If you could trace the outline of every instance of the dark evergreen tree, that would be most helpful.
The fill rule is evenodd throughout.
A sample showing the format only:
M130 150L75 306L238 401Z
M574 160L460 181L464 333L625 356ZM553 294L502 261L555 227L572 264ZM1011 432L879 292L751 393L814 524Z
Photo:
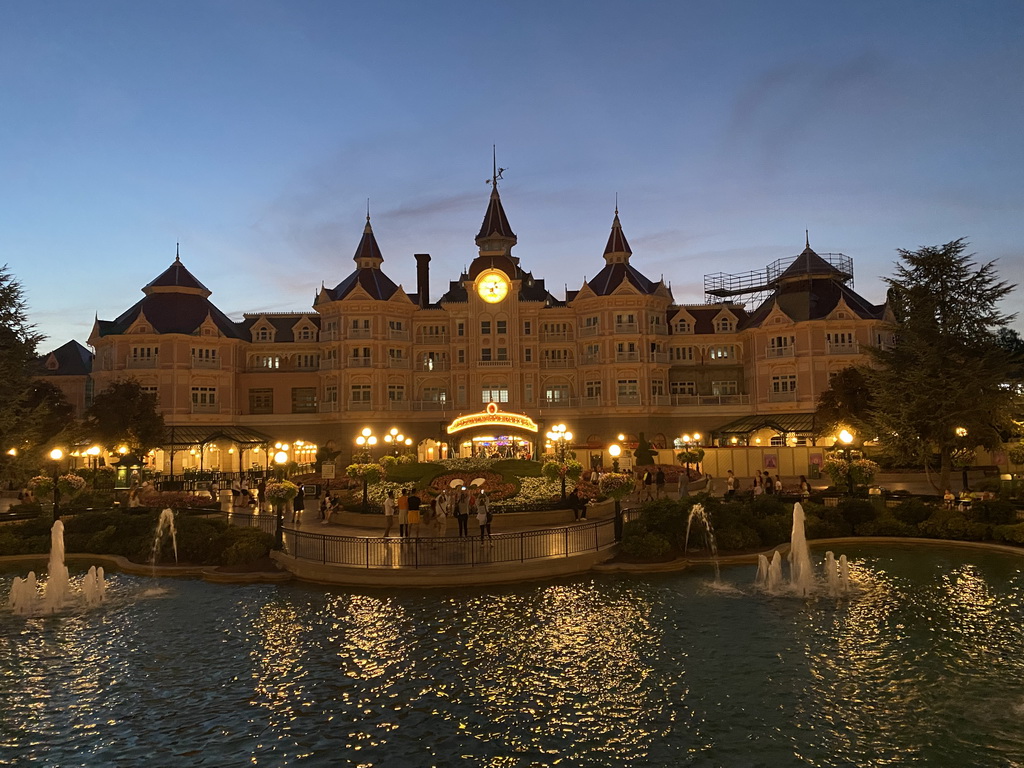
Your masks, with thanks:
M874 428L871 422L872 395L868 377L864 370L854 365L842 370L831 378L828 389L822 392L819 398L815 415L815 427L818 436L833 436L843 427L849 428L862 439L871 439L874 435Z
M163 416L157 409L156 395L145 392L136 379L129 378L116 381L97 395L87 413L86 430L96 442L112 450L122 445L127 446L132 453L141 454L152 448L162 445L165 439L165 429Z
M953 453L964 444L962 432L965 428L971 443L993 449L1000 445L1000 432L1008 425L1017 397L1007 382L1013 370L1005 350L1000 346L998 332L1013 318L1000 312L1000 303L1015 287L999 279L993 262L978 265L962 238L941 246L922 247L915 251L900 250L895 275L887 279L892 310L895 316L893 345L869 351L875 364L868 376L873 394L872 419L883 447L898 458L927 462L934 453L939 454L940 487L948 487Z

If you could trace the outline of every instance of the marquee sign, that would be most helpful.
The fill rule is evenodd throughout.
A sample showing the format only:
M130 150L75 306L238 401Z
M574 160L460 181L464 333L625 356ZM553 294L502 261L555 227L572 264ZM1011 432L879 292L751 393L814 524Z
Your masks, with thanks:
M496 403L490 402L484 411L455 418L446 428L447 433L452 434L472 427L487 426L511 427L538 433L538 424L525 415L507 412L500 412Z

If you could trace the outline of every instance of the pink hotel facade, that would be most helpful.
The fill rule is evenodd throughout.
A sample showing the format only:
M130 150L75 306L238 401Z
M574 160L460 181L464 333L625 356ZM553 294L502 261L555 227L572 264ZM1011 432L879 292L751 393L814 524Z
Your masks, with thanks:
M668 447L683 433L701 433L704 444L802 444L812 436L814 404L833 373L862 360L864 347L887 343L888 307L867 302L852 290L852 259L839 255L820 256L810 248L759 273L707 278L705 303L678 304L664 282L649 279L637 268L616 211L603 257L594 258L595 276L559 299L513 255L516 238L494 187L476 241L478 253L465 272L431 295L428 254L416 254L417 285L411 293L388 278L369 217L354 256L355 269L333 288L322 287L308 313L249 314L233 321L210 301L211 293L179 258L141 290L145 296L113 320L96 320L88 341L91 351L72 341L42 359L46 377L63 388L79 410L112 381L131 376L156 395L169 429L168 445L154 455L157 469L176 471L198 465L229 470L264 462L266 443L302 441L341 451L340 462L351 458L356 435L366 426L382 436L393 427L411 438L421 459L506 449L513 443L534 454L545 451L543 434L554 424L567 424L578 448L598 452L625 433L634 441L641 431L656 445ZM509 426L456 418L483 411L488 403L528 418ZM762 299L748 307L735 299L759 293Z

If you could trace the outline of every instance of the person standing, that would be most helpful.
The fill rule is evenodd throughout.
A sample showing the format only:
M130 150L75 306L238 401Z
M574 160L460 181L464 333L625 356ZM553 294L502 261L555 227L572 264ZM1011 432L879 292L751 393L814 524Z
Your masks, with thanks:
M305 496L301 482L298 486L298 490L293 500L293 509L292 522L299 523L304 511L304 500Z
M400 494L396 502L399 527L399 534L402 538L409 536L409 498L406 490L402 489Z
M664 496L666 480L665 473L662 467L659 466L655 475L656 498L660 499Z
M480 538L482 544L486 533L487 541L491 541L491 522L492 518L489 501L485 491L481 491L477 498L476 504L477 510L476 516L480 529Z
M643 476L644 500L650 501L654 500L653 492L654 482L654 475L649 469L644 472Z
M410 489L408 499L408 527L410 536L418 537L421 518L421 507L422 501L415 489Z
M396 506L393 489L389 489L383 506L385 519L385 530L383 534L385 538L389 537L392 528L396 510Z
M266 483L266 478L261 478L257 485L257 511L265 511Z
M470 497L464 487L459 493L456 503L456 517L458 524L459 537L468 537L468 521L470 509Z
M755 472L753 479L752 493L755 497L764 494L764 488L760 473Z
M725 495L727 499L731 499L735 497L738 486L738 480L735 475L733 470L729 469L727 472L726 485L726 493Z
M775 491L775 486L774 481L768 471L763 471L763 479L764 493L767 495L774 495Z
M805 476L801 475L799 479L799 489L801 497L804 501L808 500L811 492L811 488L810 484Z
M433 522L435 536L442 537L446 534L447 518L448 514L447 503L447 496L444 492L433 500L434 515Z
M683 467L679 473L678 482L678 493L679 499L684 499L689 497L689 481L690 481L688 468Z

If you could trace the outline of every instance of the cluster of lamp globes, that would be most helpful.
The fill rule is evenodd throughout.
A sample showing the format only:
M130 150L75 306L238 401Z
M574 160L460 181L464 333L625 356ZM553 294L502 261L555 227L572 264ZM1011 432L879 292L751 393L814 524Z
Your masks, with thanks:
M396 449L402 446L411 447L413 443L412 438L407 437L396 428L392 427L383 437L384 442L390 446L394 446ZM378 443L378 438L373 433L371 428L365 427L356 438L355 442L361 449L367 452Z
M293 449L296 454L303 454L316 453L317 447L315 444L306 442L301 440L296 440L293 446L286 442L276 442L274 446L275 452L272 457L275 464L280 465L286 464L289 460L288 451Z

